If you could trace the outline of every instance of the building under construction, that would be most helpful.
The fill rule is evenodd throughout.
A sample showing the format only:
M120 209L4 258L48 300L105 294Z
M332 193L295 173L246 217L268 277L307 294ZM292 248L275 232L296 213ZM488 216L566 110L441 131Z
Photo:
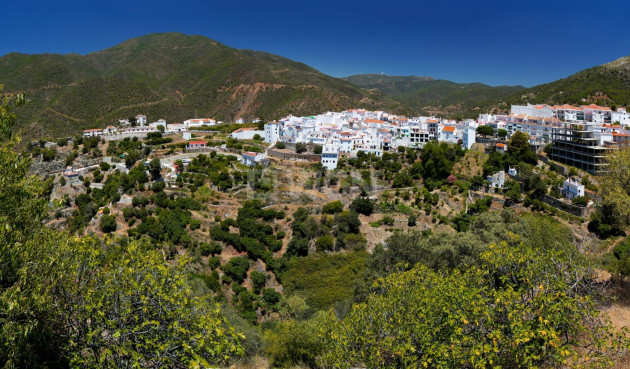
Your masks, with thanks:
M550 158L561 163L567 164L586 171L592 174L601 174L607 171L608 164L606 160L607 155L615 146L612 135L594 131L596 126L582 122L563 122L560 126L556 127L552 130L552 148Z

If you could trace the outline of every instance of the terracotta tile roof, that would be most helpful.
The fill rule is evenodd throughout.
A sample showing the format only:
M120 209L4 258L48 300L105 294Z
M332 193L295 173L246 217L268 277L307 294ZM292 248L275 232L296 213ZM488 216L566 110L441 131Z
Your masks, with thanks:
M580 108L584 109L599 110L610 111L612 110L608 107L605 107L599 106L595 104L591 104L589 105L584 105Z
M451 126L445 126L443 129L444 132L453 132L455 131L455 127Z
M190 141L189 144L205 144L208 142L204 141Z

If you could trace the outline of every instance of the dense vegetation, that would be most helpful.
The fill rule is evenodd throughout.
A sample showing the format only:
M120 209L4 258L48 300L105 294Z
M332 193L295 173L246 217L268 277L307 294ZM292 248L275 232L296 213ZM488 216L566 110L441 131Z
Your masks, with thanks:
M10 368L39 367L153 367L188 367L224 363L243 354L242 339L221 314L218 304L203 297L194 295L186 277L186 259L181 259L174 265L166 262L161 253L140 242L129 242L123 239L95 239L91 237L76 237L44 227L42 222L48 217L48 198L42 181L38 177L27 175L31 159L13 151L20 138L12 133L16 119L9 106L10 99L4 98L0 107L0 194L0 219L4 225L0 231L0 366ZM19 95L14 101L24 102Z

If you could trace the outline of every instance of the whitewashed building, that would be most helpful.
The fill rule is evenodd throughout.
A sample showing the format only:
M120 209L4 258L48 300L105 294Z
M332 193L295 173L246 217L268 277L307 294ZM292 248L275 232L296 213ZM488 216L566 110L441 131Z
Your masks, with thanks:
M91 129L85 130L83 131L83 135L84 137L99 136L103 134L103 129L98 128L96 129Z
M563 184L562 193L566 198L571 199L578 197L583 197L584 195L585 186L581 183L579 179L570 177L565 180Z
M336 169L338 163L339 153L339 145L332 143L334 144L327 144L322 147L321 163L326 169L331 170Z
M505 182L505 171L501 171L499 172L487 177L487 179L490 183L491 187L499 189L503 189Z
M264 153L248 152L242 152L241 158L241 162L245 165L250 166L254 166L266 157Z
M476 142L476 128L472 125L467 123L463 130L462 135L462 144L464 148L469 149L473 146L472 145Z
M134 118L136 118L136 124L140 126L145 126L147 123L147 119L145 115L138 115Z
M282 125L280 122L270 122L264 125L264 138L265 142L270 143L274 143L280 140Z

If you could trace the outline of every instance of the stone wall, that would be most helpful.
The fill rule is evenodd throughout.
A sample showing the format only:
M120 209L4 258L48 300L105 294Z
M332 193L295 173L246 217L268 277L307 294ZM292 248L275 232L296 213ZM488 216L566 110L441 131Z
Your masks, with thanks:
M553 207L566 212L570 214L575 215L581 217L585 217L588 210L588 207L581 207L574 205L566 203L558 199L552 197L548 195L544 195L541 200L545 203Z
M317 154L301 154L288 152L284 152L279 150L271 149L267 149L267 156L275 158L285 160L299 161L314 162L321 162L321 155Z

